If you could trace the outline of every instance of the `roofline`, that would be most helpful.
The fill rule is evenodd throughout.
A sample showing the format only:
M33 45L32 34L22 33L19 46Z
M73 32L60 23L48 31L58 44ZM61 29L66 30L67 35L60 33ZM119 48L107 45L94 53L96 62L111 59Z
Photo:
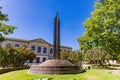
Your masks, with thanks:
M67 48L72 49L72 47L65 46L61 46L61 48Z
M40 39L44 41L45 42L50 45L50 43L45 40L41 38L36 38L38 39L29 40L29 42L30 42Z
M31 41L35 40L37 39L29 40L22 39L18 38L15 38L5 37L6 40L16 41L23 42L33 42ZM72 47L64 46L62 45L59 47L63 48L67 48L72 49ZM51 46L53 46L53 44L48 43L48 42L41 38L37 38L40 39L44 40L47 44L49 44Z
M63 48L67 48L72 49L72 47L64 46L62 45L59 47ZM53 44L50 45L53 46Z
M29 40L22 39L18 38L15 38L5 37L6 40L17 41L24 42L28 42Z

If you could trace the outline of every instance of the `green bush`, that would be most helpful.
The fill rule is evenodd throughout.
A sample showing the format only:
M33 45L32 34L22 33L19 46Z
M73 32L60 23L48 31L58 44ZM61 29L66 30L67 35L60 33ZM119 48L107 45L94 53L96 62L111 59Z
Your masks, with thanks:
M25 69L29 69L31 67L15 67L11 68L6 68L0 69L0 74L6 73L12 71L21 70Z
M98 65L92 65L92 68L95 69L102 69L115 70L120 70L120 67L119 69L120 65L109 65L111 66L107 65L100 66Z
M81 73L87 72L86 71L85 69L81 69L80 72Z
M92 65L92 68L95 69L109 69L109 66L105 66L104 64L104 66L96 65Z

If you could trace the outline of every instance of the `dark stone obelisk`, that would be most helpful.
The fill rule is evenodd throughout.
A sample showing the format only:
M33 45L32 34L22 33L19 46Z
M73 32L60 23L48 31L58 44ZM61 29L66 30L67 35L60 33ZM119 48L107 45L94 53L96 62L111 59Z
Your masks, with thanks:
M59 59L60 57L60 20L58 14L58 12L56 12L56 15L54 21L54 59Z
M29 72L35 74L68 74L79 73L79 66L76 66L70 62L69 61L60 59L60 20L58 14L58 12L56 12L56 14L54 22L54 59L50 60L46 60L46 61L38 65L31 65Z

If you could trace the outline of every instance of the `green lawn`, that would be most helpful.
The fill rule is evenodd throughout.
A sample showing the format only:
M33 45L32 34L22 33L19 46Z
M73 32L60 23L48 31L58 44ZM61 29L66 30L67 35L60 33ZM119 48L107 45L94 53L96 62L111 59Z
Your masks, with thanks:
M22 70L18 71L15 71L3 74L0 75L0 80L34 80L36 78L49 78L49 80L120 80L120 75L116 74L111 74L107 72L105 71L107 70L88 70L87 72L79 74L64 75L39 75L31 74L27 71L29 70Z

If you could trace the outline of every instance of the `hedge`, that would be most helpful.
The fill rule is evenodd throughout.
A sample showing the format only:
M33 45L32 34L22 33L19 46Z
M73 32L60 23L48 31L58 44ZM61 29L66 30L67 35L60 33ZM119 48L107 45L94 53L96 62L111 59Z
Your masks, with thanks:
M1 74L13 71L20 70L29 69L31 67L14 67L12 68L6 68L0 69L0 74Z

